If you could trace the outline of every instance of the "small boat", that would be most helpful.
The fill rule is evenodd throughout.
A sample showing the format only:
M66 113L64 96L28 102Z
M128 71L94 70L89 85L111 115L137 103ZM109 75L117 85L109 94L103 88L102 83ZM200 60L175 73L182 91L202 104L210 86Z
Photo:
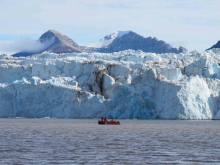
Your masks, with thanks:
M113 121L115 122L109 121L105 122L107 121L98 121L98 124L106 124L110 125L108 124L113 125L120 125L120 122L118 121Z

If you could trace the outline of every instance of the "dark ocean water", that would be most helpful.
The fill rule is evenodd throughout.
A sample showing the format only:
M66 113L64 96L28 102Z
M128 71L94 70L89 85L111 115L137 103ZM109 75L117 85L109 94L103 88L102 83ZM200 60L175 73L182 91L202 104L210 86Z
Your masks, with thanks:
M97 125L97 119L0 119L0 164L144 164L151 163L155 164L172 163L184 163L188 164L192 163L199 164L203 163L212 164L216 164L220 163L220 120L200 121L178 120L120 120L121 125Z

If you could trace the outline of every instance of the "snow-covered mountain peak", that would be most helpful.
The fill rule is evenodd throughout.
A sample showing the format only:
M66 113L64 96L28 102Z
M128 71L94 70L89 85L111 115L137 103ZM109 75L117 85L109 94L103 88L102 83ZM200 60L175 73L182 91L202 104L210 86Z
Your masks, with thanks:
M132 31L117 31L114 33L106 36L102 39L99 41L112 39L123 37L122 36L129 33L130 32Z
M118 38L123 36L124 35L129 33L130 32L132 31L118 31L119 33Z
M169 44L164 41L160 40L158 40L155 36L154 38L150 37L145 38L145 37L132 31L118 31L114 33L106 36L97 43L87 46L88 49L95 50L98 52L106 52L110 53L122 51L129 49L137 50L141 50L145 52L160 53L180 53L187 52L187 49L183 47L175 48L174 48Z
M115 39L117 36L118 38L119 32L116 32L112 34L106 36L102 39L100 41L104 40L108 40Z
M107 47L109 45L117 38L119 38L126 34L127 34L131 31L118 31L114 33L106 36L97 43L90 45L87 47L102 48Z

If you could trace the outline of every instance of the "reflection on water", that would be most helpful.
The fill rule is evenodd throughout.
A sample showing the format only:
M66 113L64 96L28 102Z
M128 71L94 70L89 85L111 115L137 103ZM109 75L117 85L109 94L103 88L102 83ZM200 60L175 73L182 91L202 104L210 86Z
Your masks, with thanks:
M220 134L220 121L196 121L174 120L120 120L121 125L98 125L96 119L8 119L0 119L0 164L89 164L135 164L158 163L203 163L214 164L220 162L220 144L219 140Z

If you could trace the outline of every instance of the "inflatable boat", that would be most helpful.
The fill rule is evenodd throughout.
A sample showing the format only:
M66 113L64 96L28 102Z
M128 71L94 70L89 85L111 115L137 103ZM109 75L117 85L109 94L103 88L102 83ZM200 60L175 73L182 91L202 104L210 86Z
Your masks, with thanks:
M102 124L115 125L120 125L120 122L118 121L110 122L112 121L106 121L108 122L104 121L98 121L98 124Z

